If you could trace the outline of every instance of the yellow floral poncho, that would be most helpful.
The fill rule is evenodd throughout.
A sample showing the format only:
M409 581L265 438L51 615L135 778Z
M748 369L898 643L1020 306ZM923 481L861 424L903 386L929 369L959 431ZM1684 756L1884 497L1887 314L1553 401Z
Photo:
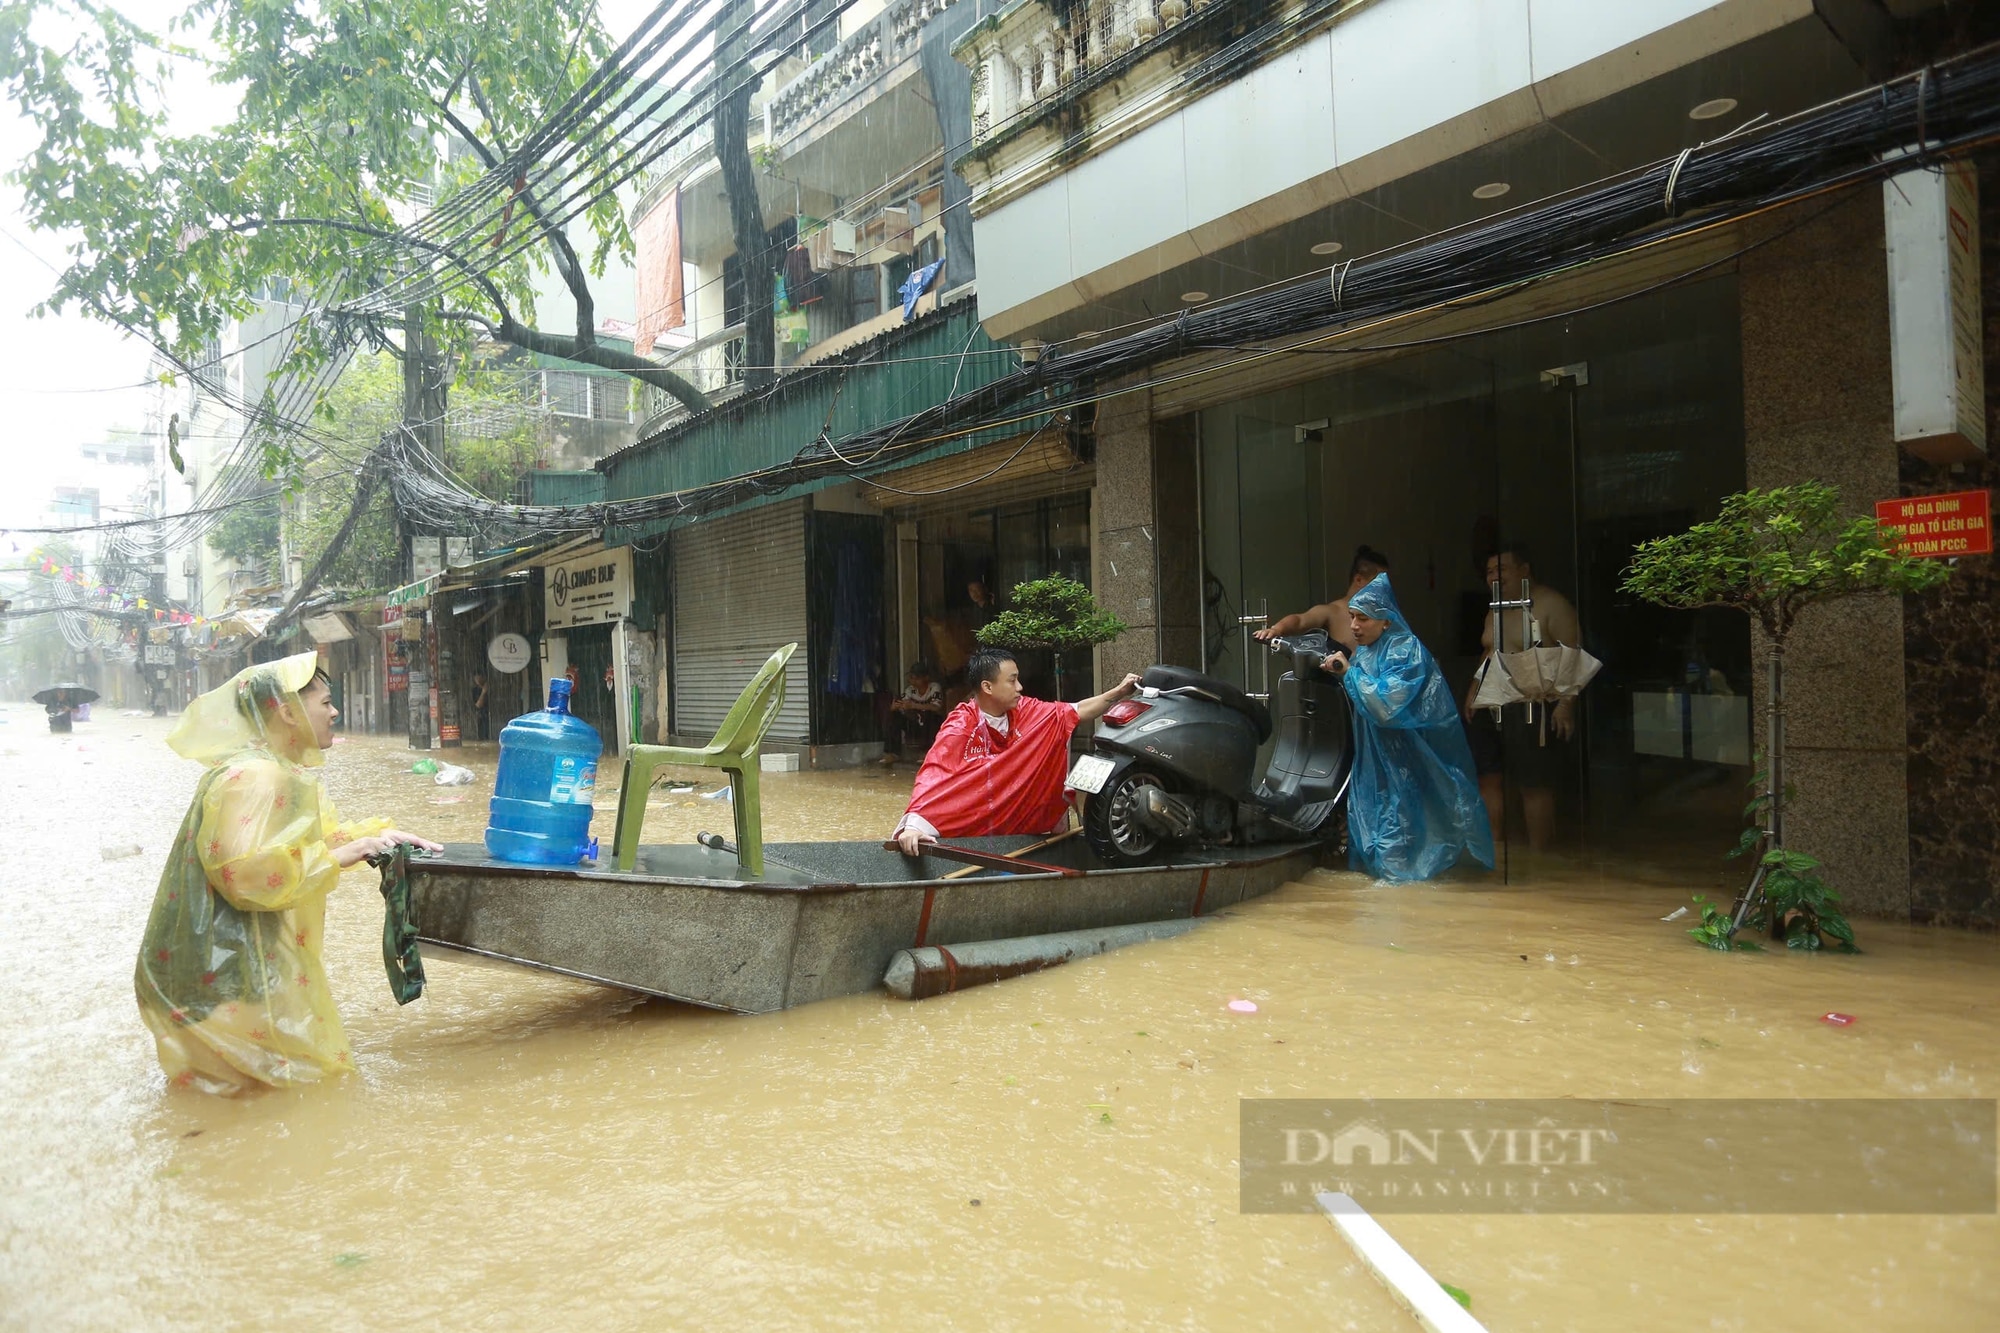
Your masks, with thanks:
M192 703L167 740L178 753L207 765L162 875L134 975L139 1008L171 1084L229 1095L252 1086L308 1083L350 1070L353 1060L319 960L325 902L341 871L330 849L387 826L383 819L342 827L316 770L324 762L297 694L313 677L317 657L309 653L251 667Z

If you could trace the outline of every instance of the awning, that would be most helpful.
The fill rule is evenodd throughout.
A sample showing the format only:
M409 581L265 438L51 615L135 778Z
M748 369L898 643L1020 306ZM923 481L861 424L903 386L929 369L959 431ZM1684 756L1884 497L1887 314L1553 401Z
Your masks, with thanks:
M277 615L279 608L244 608L228 611L209 622L217 638L244 636L260 638L270 623Z
M315 643L323 645L347 641L354 637L353 629L345 616L335 612L329 612L304 618L302 624Z

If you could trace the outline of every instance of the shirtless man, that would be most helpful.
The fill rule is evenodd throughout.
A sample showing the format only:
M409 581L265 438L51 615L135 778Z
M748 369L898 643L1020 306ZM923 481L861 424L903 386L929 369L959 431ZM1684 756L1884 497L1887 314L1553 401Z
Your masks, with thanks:
M1562 699L1549 711L1547 744L1542 744L1538 726L1530 725L1521 707L1505 710L1497 727L1490 710L1474 710L1478 681L1476 674L1462 706L1478 768L1481 791L1496 838L1504 836L1505 777L1511 760L1512 775L1520 788L1529 846L1534 853L1544 851L1554 835L1556 784L1573 761L1568 745L1574 734L1575 698ZM1561 592L1535 581L1526 544L1513 543L1487 558L1486 583L1499 582L1504 600L1518 600L1523 580L1529 584L1531 630L1539 630L1538 644L1582 647L1579 617L1573 603ZM1502 651L1515 651L1534 644L1522 644L1520 608L1502 612ZM1495 651L1492 615L1484 620L1482 648L1489 656Z
M1266 641L1275 637L1316 629L1324 631L1351 654L1356 645L1347 610L1347 599L1377 576L1389 571L1389 560L1386 555L1364 544L1358 547L1351 563L1349 585L1341 598L1312 607L1303 612L1287 615L1252 636L1259 641Z

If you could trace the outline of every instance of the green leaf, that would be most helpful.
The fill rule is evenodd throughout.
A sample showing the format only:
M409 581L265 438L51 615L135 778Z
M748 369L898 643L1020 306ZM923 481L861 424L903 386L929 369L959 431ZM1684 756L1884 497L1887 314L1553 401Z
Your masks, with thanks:
M1045 649L1063 651L1087 648L1115 639L1127 629L1126 623L1102 609L1085 586L1067 578L1055 575L1017 584L1008 598L1009 606L976 633L981 644L1018 650Z
M1469 1312L1472 1308L1472 1299L1469 1293L1451 1284L1440 1282L1439 1285L1451 1298Z

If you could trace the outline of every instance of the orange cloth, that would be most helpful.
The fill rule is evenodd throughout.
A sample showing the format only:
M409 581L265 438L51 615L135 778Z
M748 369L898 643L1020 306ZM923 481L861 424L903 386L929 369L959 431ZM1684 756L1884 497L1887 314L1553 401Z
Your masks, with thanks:
M1068 809L1063 786L1067 770L1068 742L1079 721L1075 705L1022 697L1009 714L1006 735L989 726L973 700L961 703L948 714L917 775L908 812L924 819L944 837L1048 833L1062 822Z

